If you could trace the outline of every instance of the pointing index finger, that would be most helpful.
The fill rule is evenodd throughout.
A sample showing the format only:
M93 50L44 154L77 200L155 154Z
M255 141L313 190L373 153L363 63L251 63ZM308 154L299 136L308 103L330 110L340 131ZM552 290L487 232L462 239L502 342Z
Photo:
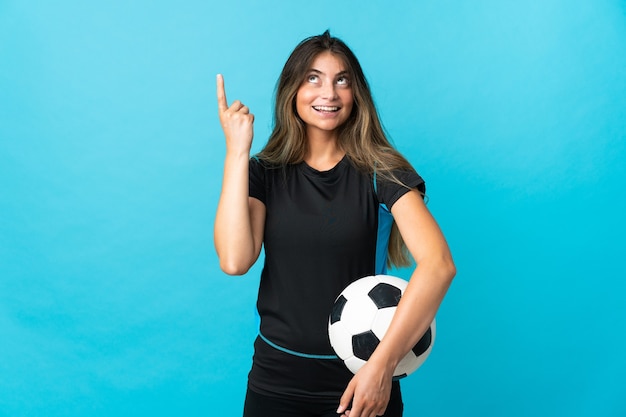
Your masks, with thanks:
M221 112L226 111L228 108L224 84L224 79L222 74L218 74L216 78L217 78L217 92L218 110Z

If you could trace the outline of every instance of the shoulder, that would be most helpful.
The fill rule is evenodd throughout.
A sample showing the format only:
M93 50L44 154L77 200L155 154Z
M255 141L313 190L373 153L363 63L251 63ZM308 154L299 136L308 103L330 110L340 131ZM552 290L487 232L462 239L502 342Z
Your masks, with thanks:
M266 175L268 171L272 171L279 167L274 166L265 160L261 158L257 155L252 155L249 160L249 168L251 175L264 176Z
M262 184L266 186L279 180L284 181L290 177L289 173L293 171L293 166L287 165L274 164L256 155L252 155L249 160L249 172L250 182L256 184L257 186Z
M253 169L269 171L270 170L279 170L285 167L284 165L276 164L268 161L257 154L251 156L249 160L251 168Z
M387 172L374 172L373 181L377 196L380 202L384 204L390 209L398 199L411 190L417 190L420 194L425 195L426 189L425 181L412 166L392 170Z

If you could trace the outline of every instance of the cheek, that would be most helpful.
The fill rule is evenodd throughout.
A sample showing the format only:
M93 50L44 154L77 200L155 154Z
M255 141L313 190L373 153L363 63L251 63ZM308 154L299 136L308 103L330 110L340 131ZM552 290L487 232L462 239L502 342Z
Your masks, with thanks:
M297 110L298 109L302 108L303 109L307 107L309 105L310 101L310 94L307 94L307 90L301 89L297 94L295 100Z
M295 112L296 116L302 120L304 120L306 117L306 106L297 101L296 100Z
M342 97L342 101L346 110L348 110L348 112L349 114L352 110L354 103L353 95L350 93L349 93Z
M303 102L303 98L301 94L299 92L294 99L296 114L297 112L299 116L301 111L301 110L304 106Z

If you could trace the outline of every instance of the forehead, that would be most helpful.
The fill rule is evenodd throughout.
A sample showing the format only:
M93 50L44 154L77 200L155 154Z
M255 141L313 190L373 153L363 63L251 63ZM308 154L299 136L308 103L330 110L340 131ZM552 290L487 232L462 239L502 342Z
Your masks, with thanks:
M323 73L328 74L336 74L347 71L348 69L343 57L337 55L327 51L325 51L317 55L312 61L310 67L311 70L316 70Z

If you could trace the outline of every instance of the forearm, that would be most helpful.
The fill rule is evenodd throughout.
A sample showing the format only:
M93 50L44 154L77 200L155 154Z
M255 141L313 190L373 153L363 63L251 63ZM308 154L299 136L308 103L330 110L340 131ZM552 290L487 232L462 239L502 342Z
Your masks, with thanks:
M392 321L384 337L365 365L357 373L348 385L341 398L337 412L345 417L356 411L355 415L361 416L362 409L373 410L379 415L384 413L389 397L389 392L394 371L400 361L418 342L430 325L455 273L454 265L451 260L430 264L423 262L416 268L407 286L397 307ZM346 412L352 402L352 410Z
M455 274L455 269L451 260L441 260L440 262L424 263L418 266L414 271L396 310L394 317L383 339L372 356L370 360L388 368L392 372L400 361L418 342L430 326Z
M252 229L250 210L248 200L248 173L249 155L244 152L227 152L224 164L224 171L222 189L217 209L214 228L214 240L221 267L226 273L237 275L245 273L257 258L258 252L255 247Z

